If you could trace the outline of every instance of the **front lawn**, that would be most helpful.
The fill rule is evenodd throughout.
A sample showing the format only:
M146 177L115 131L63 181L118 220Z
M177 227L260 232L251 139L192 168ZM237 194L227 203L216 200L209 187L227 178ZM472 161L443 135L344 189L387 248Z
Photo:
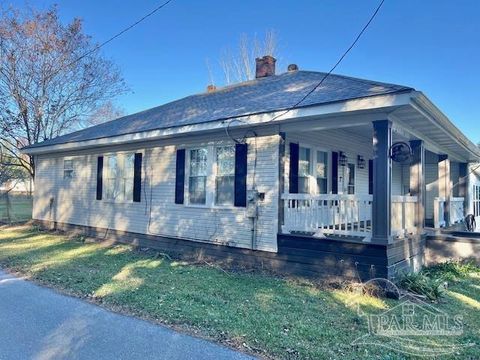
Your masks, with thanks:
M306 281L291 280L255 273L228 272L209 264L190 264L172 260L163 254L152 251L138 251L129 246L84 242L79 239L69 239L64 235L38 231L27 226L7 227L0 227L0 266L72 295L82 297L106 307L165 324L185 332L195 334L265 358L300 359L357 359L361 358L402 359L409 357L378 346L352 346L353 341L367 333L367 325L351 304L352 291L321 287ZM474 345L457 351L448 358L475 359L480 358L480 278L477 273L458 280L449 289L444 299L436 306L444 312L463 315L464 334L457 338L459 343L473 343ZM396 305L396 300L384 300L364 295L359 298L362 309L371 312L382 312Z

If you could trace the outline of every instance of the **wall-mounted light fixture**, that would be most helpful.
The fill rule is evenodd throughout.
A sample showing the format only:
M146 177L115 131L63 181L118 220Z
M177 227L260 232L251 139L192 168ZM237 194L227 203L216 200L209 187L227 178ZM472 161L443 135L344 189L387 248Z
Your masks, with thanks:
M339 152L339 164L342 166L346 166L348 163L348 158L344 152Z
M364 169L366 166L366 162L365 158L361 155L358 155L357 158L357 167L360 169Z

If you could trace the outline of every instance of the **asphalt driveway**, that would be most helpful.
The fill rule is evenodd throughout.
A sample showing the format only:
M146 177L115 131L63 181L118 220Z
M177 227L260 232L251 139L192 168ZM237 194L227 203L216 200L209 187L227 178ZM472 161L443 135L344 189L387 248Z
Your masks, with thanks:
M70 297L62 295L50 289L44 288L0 271L0 360L21 359L168 359L253 359L248 356L204 340L181 334L167 328L137 319L110 312L95 305Z

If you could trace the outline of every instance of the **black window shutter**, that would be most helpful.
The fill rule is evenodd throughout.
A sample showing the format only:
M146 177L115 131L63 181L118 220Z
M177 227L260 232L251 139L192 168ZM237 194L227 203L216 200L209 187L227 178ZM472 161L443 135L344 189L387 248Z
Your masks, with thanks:
M135 153L134 158L134 173L133 194L133 201L135 202L139 202L141 201L141 197L142 175L142 153Z
M294 143L290 143L290 152L289 175L289 193L298 193L298 183L299 161L299 144Z
M332 181L331 188L332 194L338 194L338 163L339 153L337 152L332 152Z
M103 156L98 156L97 161L97 179L96 198L98 200L102 200L103 184Z
M175 191L175 204L184 204L184 197L185 175L185 149L178 149L176 153L176 168Z
M372 195L373 193L373 160L370 159L368 163L368 184L369 194Z
M247 180L247 169L248 161L247 163L248 148L248 144L235 144L235 169L234 192L234 206L239 207L246 207Z

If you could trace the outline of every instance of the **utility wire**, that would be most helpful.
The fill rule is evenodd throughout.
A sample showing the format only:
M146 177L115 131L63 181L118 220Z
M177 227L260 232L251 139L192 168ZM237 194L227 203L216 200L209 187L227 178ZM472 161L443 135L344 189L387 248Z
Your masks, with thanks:
M59 72L63 68L67 68L73 65L101 48L119 37L139 24L169 4L172 0L167 0L167 1L158 6L138 20L129 26L119 32L105 41L99 44L89 51L88 51L76 59L72 61L63 67L60 68L55 72L50 76L52 76Z
M382 0L376 8L367 22L358 34L354 40L334 65L312 89L307 93L298 101L292 106L285 110L283 113L279 114L267 122L272 122L281 117L287 114L293 110L307 99L312 93L316 91L340 64L343 60L354 47L360 39L375 18L378 13L386 0ZM229 133L229 128L231 123L230 121L227 125L226 132L228 136ZM245 141L245 139L239 140L234 139L231 137L236 143Z

